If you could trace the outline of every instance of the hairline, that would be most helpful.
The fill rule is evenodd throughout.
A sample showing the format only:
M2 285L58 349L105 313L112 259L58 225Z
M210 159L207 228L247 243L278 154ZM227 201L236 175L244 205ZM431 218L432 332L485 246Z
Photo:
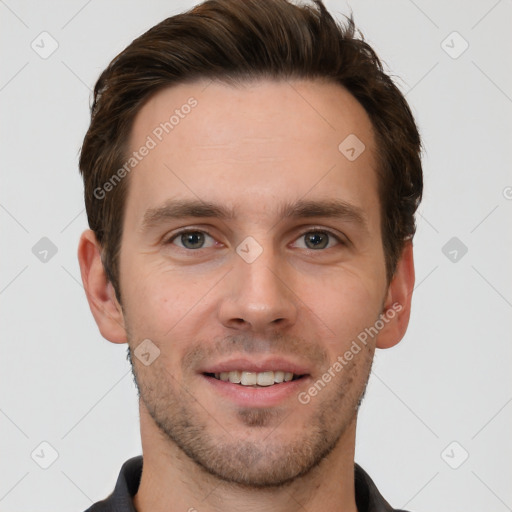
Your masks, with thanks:
M304 82L336 85L350 95L364 111L369 121L374 144L374 153L377 188L377 194L379 205L380 227L380 236L383 249L386 272L386 281L389 286L392 276L388 276L388 256L385 239L385 206L383 202L383 194L384 176L387 165L382 146L384 143L375 123L366 108L350 89L334 77L323 75L302 74L298 72L290 73L284 72L280 73L258 72L251 73L243 72L230 73L226 72L213 75L208 73L192 75L154 88L138 105L133 115L129 121L128 135L122 145L121 153L122 159L126 159L133 148L132 143L134 128L137 118L148 102L155 98L160 92L184 85L206 84L205 88L214 83L241 89L246 86L261 83L275 83ZM130 191L131 173L122 181L120 191L124 196L121 213L119 235L111 262L116 262L116 278L109 272L109 279L114 278L119 289L118 299L121 304L121 285L119 261L123 236L127 199ZM105 249L102 243L102 255Z

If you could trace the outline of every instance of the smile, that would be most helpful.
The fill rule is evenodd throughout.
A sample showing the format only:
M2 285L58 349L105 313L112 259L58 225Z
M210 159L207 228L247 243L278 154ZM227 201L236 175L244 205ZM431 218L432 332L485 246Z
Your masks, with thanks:
M215 379L235 384L239 384L243 386L260 387L264 387L273 386L273 385L300 379L303 375L298 375L291 372L277 371L269 371L255 372L239 370L216 373L205 373L206 376L215 378Z

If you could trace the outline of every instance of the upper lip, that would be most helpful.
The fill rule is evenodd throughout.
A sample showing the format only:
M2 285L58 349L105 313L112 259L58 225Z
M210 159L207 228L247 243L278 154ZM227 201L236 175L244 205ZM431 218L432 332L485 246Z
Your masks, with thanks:
M227 360L206 365L198 371L201 373L218 373L234 371L244 371L257 373L267 371L277 371L290 372L296 375L304 375L309 374L309 370L305 365L282 358L278 357L273 357L260 360L241 358Z

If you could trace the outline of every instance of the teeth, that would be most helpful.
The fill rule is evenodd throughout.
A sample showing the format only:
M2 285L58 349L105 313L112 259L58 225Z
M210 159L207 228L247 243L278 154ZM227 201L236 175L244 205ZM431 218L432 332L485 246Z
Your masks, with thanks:
M269 386L274 384L274 372L270 371L265 371L267 372L262 372L257 374L257 384L260 386Z
M241 384L244 385L248 386L257 384L257 376L258 374L254 372L247 372L243 371L241 375Z
M215 373L215 378L219 379L222 381L240 384L246 386L270 386L276 383L288 382L292 380L294 375L292 372L274 371L255 372L239 371L232 371L228 372Z
M243 372L237 371L233 371L229 372L229 381L232 383L237 383L237 384L241 383L242 373Z

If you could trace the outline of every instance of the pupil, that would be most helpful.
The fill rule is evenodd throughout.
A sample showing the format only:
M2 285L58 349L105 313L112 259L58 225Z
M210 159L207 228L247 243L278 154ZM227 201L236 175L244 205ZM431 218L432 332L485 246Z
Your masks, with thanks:
M327 235L324 233L311 233L307 235L306 234L307 245L311 248L325 248L327 244Z
M192 233L186 233L181 236L181 240L184 246L188 248L199 248L203 245L204 241L204 234L199 232L194 232Z

